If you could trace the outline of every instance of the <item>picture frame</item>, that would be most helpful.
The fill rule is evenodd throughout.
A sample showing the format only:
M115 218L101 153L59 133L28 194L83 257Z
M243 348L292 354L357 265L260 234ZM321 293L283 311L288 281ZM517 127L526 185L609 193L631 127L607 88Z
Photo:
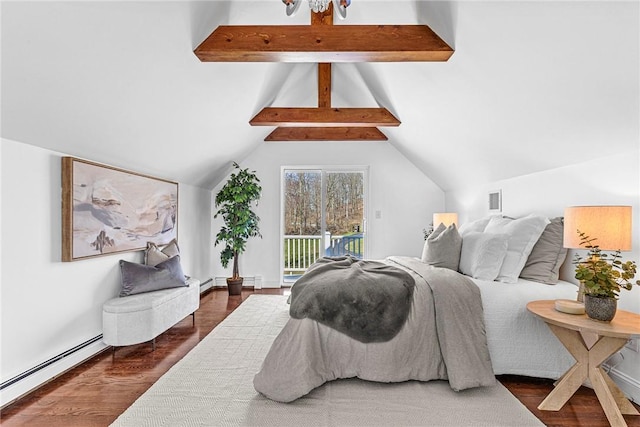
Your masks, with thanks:
M171 181L72 157L62 157L62 261L66 262L119 253L146 249L148 241L162 246L177 238L178 202L178 183Z

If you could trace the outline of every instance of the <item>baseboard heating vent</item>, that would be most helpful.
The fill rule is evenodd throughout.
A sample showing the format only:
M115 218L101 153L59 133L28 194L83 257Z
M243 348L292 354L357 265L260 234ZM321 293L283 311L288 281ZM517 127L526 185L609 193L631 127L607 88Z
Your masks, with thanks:
M16 383L53 364L99 341L103 339L103 335L101 334L84 342L32 368L10 379L0 383L0 391Z
M212 278L210 278L200 284L200 292L201 294L207 290L213 287L213 284L214 282Z
M262 276L257 275L255 276L243 276L244 280L243 283L243 287L252 287L256 289L262 289ZM226 277L214 277L214 287L226 287Z

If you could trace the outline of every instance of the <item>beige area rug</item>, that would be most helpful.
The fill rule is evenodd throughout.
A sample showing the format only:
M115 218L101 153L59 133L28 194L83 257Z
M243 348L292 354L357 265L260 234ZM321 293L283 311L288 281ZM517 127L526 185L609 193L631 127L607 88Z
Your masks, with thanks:
M353 379L333 381L314 390L308 395L290 404L278 403L265 398L254 390L252 381L274 339L288 319L287 296L252 295L219 325L197 346L163 376L111 425L118 426L325 426L537 426L544 425L532 414L501 384L487 388L474 389L456 393L450 389L447 382L437 381L424 383L414 381L392 384L383 384Z

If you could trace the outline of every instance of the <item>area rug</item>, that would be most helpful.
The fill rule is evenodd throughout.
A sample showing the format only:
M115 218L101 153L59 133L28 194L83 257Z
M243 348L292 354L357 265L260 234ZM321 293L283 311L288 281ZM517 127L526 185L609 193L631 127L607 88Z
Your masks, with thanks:
M265 398L254 390L252 381L273 341L289 317L286 296L272 295L252 295L162 377L114 422L112 426L140 427L145 426L430 426L540 426L544 425L498 382L496 386L453 392L445 381L422 382L412 381L393 384L384 384L353 379L332 381L316 389L306 396L288 404L278 403Z

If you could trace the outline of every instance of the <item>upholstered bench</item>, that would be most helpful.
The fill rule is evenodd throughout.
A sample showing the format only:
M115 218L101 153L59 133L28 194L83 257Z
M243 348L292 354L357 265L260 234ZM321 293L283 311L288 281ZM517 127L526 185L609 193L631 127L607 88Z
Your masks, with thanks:
M110 299L103 304L103 339L106 344L116 347L142 343L151 340L155 351L155 338L170 328L188 315L192 315L195 325L195 311L199 308L200 300L200 280L189 278L185 286L142 293Z

